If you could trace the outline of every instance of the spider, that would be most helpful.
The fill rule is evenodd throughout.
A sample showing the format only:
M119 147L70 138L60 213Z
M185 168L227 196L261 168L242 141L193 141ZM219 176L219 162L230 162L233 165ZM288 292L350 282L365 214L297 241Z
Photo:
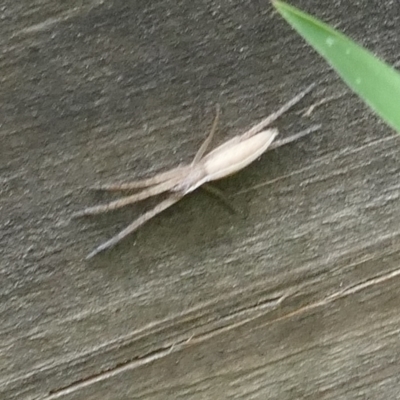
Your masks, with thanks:
M273 149L298 139L318 129L320 126L315 126L285 139L272 143L278 133L278 129L264 129L301 100L307 94L315 87L314 83L286 103L282 107L242 134L234 137L224 143L207 154L206 153L217 127L219 118L219 106L217 106L216 115L210 133L200 147L191 163L187 165L182 165L165 172L161 172L150 178L124 183L109 184L98 186L93 189L108 191L127 191L144 189L139 192L105 204L87 208L75 214L74 217L79 217L98 214L114 210L165 192L170 192L169 196L152 209L142 215L116 235L93 250L85 259L88 259L107 249L111 248L146 222L180 200L187 194L208 182L220 179L235 173L250 164L268 149ZM211 191L216 194L215 190Z

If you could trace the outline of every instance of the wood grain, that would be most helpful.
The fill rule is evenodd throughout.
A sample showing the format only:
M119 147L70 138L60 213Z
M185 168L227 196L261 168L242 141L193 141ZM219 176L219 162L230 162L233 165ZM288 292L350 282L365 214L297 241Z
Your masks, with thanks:
M0 395L1 399L333 399L396 399L400 389L399 249L399 138L360 102L314 52L303 43L265 2L222 1L73 1L6 1L1 8L0 41L1 90L0 95ZM213 199L198 191L149 223L113 250L86 263L84 256L98 244L113 235L151 205L145 204L108 215L77 221L69 219L73 213L106 198L87 190L90 185L141 178L190 160L212 125L215 102L220 104L222 112L217 143L248 128L316 79L319 88L277 123L283 138L318 122L324 126L319 133L266 154L242 172L217 184L244 214L234 216ZM398 3L367 0L353 3L292 2L339 28L393 64L400 44ZM303 111L326 96L333 98L304 118Z

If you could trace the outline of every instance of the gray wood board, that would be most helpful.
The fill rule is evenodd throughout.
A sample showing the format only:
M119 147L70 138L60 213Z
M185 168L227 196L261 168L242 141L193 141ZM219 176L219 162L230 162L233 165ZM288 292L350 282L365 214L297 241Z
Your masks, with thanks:
M1 7L0 176L0 398L5 399L305 399L396 398L400 390L399 237L398 210L400 158L400 139L355 96L326 65L264 1L73 1L65 2L4 0ZM285 137L318 122L322 130L293 144L268 152L248 168L217 185L243 213L236 216L199 190L149 223L112 250L87 262L83 258L97 245L123 228L154 202L150 202L96 218L70 220L71 213L110 198L89 191L90 184L134 179L190 161L210 128L216 102L221 105L222 113L217 144L242 131L267 115L314 80L319 82L317 89L275 124ZM324 2L316 1L292 2L341 29L393 64L398 60L400 15L398 2ZM306 117L303 111L324 98L329 99Z

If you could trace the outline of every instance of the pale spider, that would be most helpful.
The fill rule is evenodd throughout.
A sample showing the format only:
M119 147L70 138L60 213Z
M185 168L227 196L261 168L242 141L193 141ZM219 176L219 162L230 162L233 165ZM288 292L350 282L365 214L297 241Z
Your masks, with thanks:
M170 196L163 200L154 208L142 215L114 237L100 245L87 256L88 259L105 250L115 245L146 222L181 199L186 195L205 183L226 177L244 168L255 160L268 149L273 149L293 141L316 130L320 126L315 126L288 138L272 143L278 133L277 129L262 130L302 99L316 84L312 84L285 104L278 110L242 134L234 137L205 155L217 127L219 116L219 107L218 107L211 131L199 149L192 162L188 165L179 166L168 171L160 173L151 178L125 183L110 184L97 187L95 189L110 191L127 191L141 188L145 189L137 193L106 204L87 208L75 214L74 217L78 217L108 212L165 192L170 192Z

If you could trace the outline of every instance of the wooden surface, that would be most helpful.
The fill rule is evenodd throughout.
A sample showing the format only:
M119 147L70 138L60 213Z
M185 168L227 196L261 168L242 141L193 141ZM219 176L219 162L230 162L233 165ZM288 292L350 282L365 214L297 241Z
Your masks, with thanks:
M0 32L1 89L0 94L0 399L281 399L395 399L400 394L400 290L399 200L400 142L392 130L376 119L307 45L263 1L79 1L57 2L47 0L2 1ZM88 191L90 184L147 176L191 159L211 126L215 103L221 104L222 113L217 142L239 133L269 113L313 81L320 82L317 89L277 124L283 137L316 123L324 125L319 132L291 145L269 152L242 172L217 184L244 214L235 216L208 195L198 191L158 217L111 251L87 262L83 259L96 245L117 233L152 202L98 218L70 220L71 213L109 198ZM400 15L398 2L365 1L328 3L315 0L292 2L344 31L393 64L398 60ZM331 98L308 117L301 116L309 106L325 98Z

